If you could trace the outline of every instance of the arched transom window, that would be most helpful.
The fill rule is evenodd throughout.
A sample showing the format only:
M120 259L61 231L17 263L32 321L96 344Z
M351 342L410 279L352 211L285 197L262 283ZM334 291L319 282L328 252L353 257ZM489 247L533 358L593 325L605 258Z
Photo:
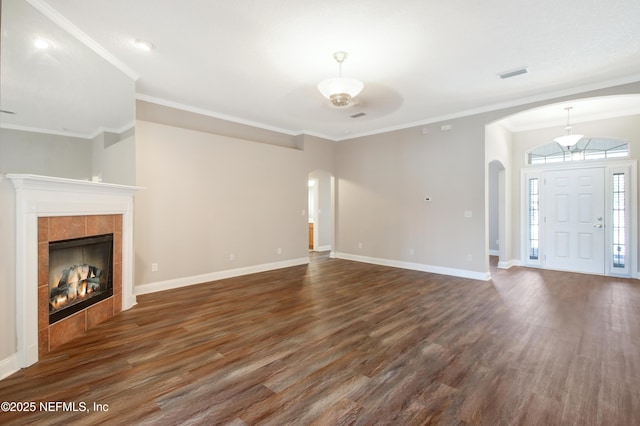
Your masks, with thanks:
M578 143L569 149L555 142L539 146L527 152L527 160L528 164L535 165L556 163L589 160L598 160L625 157L629 157L629 144L627 140L599 137L583 137Z

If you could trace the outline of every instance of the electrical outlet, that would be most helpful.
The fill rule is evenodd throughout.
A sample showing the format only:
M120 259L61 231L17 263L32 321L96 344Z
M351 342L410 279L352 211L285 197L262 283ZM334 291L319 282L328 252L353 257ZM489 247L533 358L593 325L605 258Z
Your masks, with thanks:
M473 259L472 255L470 254L468 254L467 257L467 261L472 261Z
M363 248L363 243L361 242L358 243L358 248L361 249Z
M229 256L229 261L234 261L235 259L235 255L234 253L230 253Z
M282 248L277 248L277 254L280 255L282 254Z
M159 266L158 263L152 263L151 266L151 271L153 272L157 272L159 270Z

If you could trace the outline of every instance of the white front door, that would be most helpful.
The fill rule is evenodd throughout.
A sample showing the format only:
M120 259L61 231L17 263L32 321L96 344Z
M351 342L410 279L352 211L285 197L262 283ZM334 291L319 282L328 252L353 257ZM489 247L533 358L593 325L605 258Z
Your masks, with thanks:
M605 219L604 168L591 168L587 169L544 171L544 199L546 228L545 237L546 255L544 259L544 266L551 269L600 274L605 273Z

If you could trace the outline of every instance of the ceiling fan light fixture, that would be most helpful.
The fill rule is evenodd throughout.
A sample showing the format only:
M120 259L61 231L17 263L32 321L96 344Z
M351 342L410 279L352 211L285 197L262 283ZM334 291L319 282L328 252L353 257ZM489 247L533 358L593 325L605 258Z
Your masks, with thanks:
M332 78L321 81L318 85L318 90L336 106L347 106L351 101L351 99L358 95L362 90L364 86L363 83L356 79L340 77Z
M578 143L579 140L582 139L584 135L576 134L567 134L569 135L565 135L555 138L554 141L565 147L569 148Z
M573 107L566 107L565 109L567 112L567 124L564 129L565 130L565 134L554 139L554 141L565 147L569 150L570 148L578 143L578 141L585 136L581 134L572 134L572 130L573 128L570 124L570 111Z
M354 97L355 97L364 89L364 84L358 79L342 77L342 64L347 57L347 52L337 52L334 54L334 58L339 64L339 77L325 79L318 84L318 89L322 95L331 101L332 105L339 107L343 107L349 105Z

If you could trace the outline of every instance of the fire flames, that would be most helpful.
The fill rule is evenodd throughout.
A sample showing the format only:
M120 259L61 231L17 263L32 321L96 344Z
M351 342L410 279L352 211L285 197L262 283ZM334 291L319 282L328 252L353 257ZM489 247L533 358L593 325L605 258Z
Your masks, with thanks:
M50 287L50 304L52 312L57 311L89 298L100 289L100 279L101 271L88 265L74 265L60 274L56 274L55 281L56 285Z

